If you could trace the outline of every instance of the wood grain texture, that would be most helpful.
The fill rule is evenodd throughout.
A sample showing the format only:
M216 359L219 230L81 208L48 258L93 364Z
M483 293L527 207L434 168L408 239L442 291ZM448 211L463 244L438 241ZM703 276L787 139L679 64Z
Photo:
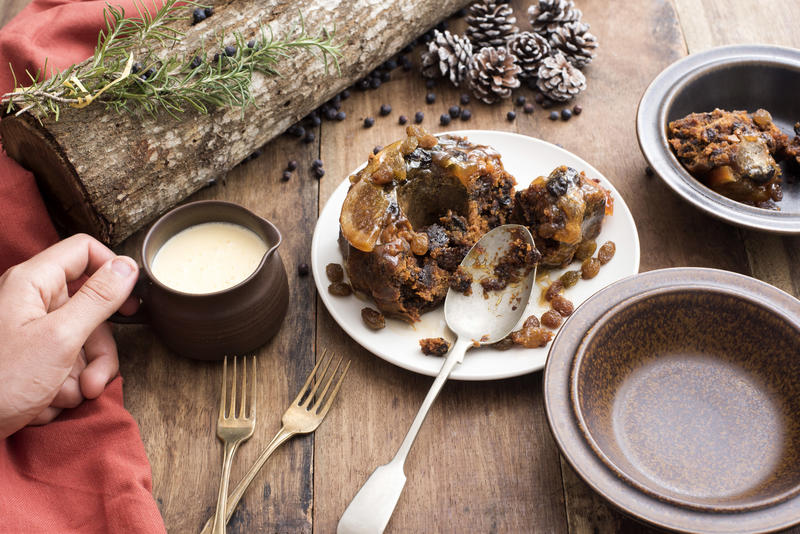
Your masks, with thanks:
M4 26L8 22L22 10L31 0L4 0L3 4L0 8L0 27Z
M107 243L116 244L154 218L202 187L210 180L225 173L266 142L350 84L355 82L441 18L465 4L468 0L406 0L402 2L353 0L343 10L336 0L271 0L239 0L216 3L214 15L198 25L190 25L189 19L174 26L186 33L181 41L159 53L190 56L210 46L222 32L240 31L245 41L255 36L261 24L270 26L279 38L298 26L302 16L309 31L336 30L341 53L339 74L311 50L286 54L276 67L279 77L254 73L249 91L255 103L244 110L237 108L218 108L205 115L189 110L174 117L162 112L155 116L108 113L103 105L92 105L82 109L65 108L57 122L54 117L35 117L30 113L7 116L0 124L5 152L34 172L43 188L56 199L50 206L70 232L84 231Z
M297 392L320 350L331 349L354 362L334 408L315 435L292 439L275 453L249 490L229 526L229 532L334 532L339 516L371 471L392 457L433 379L391 366L360 347L339 328L317 298L311 277L297 276L297 265L310 262L310 242L317 214L336 186L378 145L384 145L403 135L396 117L425 111L425 126L434 131L477 128L513 131L558 143L592 163L616 185L634 213L642 245L642 270L683 265L716 267L754 275L798 295L800 291L800 240L739 231L693 210L656 179L646 177L635 134L634 120L638 99L651 79L663 68L689 51L739 39L800 46L791 27L800 6L787 0L752 5L746 0L650 0L639 2L580 0L578 4L600 41L599 58L586 70L589 88L578 100L585 112L569 122L547 120L547 109L506 122L510 101L492 107L472 103L473 120L439 127L437 118L458 100L459 90L441 84L433 90L439 97L434 105L424 104L425 86L417 72L394 71L392 80L376 91L356 92L342 104L349 118L342 123L324 122L313 145L305 145L285 136L270 141L259 158L236 167L214 185L193 195L189 200L217 198L235 201L275 222L285 237L280 253L289 275L291 302L287 318L278 336L258 352L260 373L259 420L254 437L241 448L231 478L236 482L279 427L280 415ZM408 482L388 532L448 532L639 533L654 532L618 512L592 491L559 456L544 418L541 372L522 377L487 383L448 383L431 411L406 464ZM214 508L222 448L214 433L222 366L186 360L170 354L146 327L116 327L127 406L139 424L153 472L154 492L169 533L197 532ZM143 231L122 243L118 250L137 257ZM0 23L8 18L28 0L0 2ZM327 175L319 182L310 175L311 160L322 157ZM278 180L289 158L298 160L300 166L287 183ZM519 25L526 29L523 0L513 1ZM390 103L394 111L386 118L377 117L381 103ZM367 131L361 124L364 116L376 117L376 126ZM463 30L463 19L450 25Z

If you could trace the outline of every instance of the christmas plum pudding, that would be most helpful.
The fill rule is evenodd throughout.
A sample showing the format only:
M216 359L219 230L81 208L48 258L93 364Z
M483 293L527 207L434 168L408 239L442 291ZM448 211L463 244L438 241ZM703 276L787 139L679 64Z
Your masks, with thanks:
M473 244L487 231L509 221L512 209L515 180L503 167L499 154L487 146L475 145L462 137L443 135L437 138L415 125L407 128L407 137L388 146L370 158L365 167L350 178L352 184L344 201L340 217L340 244L348 276L354 289L371 297L384 314L411 322L417 321L421 314L441 304L460 263Z

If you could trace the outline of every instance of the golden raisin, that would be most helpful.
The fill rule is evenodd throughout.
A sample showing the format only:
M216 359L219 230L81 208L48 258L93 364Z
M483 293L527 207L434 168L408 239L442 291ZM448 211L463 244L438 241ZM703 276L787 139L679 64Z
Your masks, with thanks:
M608 241L600 247L597 258L602 265L606 264L613 258L616 249L614 241Z
M545 294L545 299L549 301L558 295L563 291L563 283L559 279L550 284Z
M414 235L411 241L411 250L416 256L421 256L427 253L429 244L427 233L421 232Z
M352 294L352 290L351 286L347 283L343 282L334 282L329 285L328 289L329 293L335 296L348 296Z
M564 288L569 288L574 286L578 281L581 277L581 272L577 270L565 272L559 279L561 281Z
M514 343L529 348L536 348L545 346L552 338L553 336L552 332L542 328L536 327L531 327L512 332L511 337Z
M342 282L344 278L344 271L341 265L336 263L329 263L326 267L326 274L328 278L331 282Z
M368 307L366 307L361 310L361 316L363 321L370 329L375 330L379 330L385 327L385 318L383 314L378 311Z
M555 310L551 309L544 313L541 318L541 324L546 327L554 329L559 327L562 321L561 315Z
M598 273L601 265L599 260L595 258L589 258L583 262L581 267L582 279L590 279L595 277Z
M523 328L532 328L539 327L540 323L538 319L535 315L532 315L527 318L523 324Z
M583 261L591 257L594 253L597 247L596 241L592 240L583 240L578 246L575 253L575 258L579 260L579 261Z
M566 317L572 314L574 310L574 307L572 302L566 298L560 295L558 295L551 300L551 308L563 316Z

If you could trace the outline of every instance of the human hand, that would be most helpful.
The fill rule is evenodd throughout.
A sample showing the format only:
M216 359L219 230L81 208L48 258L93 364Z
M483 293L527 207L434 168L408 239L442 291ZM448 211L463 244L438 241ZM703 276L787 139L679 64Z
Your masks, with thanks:
M129 314L136 310L137 302L129 296L137 280L138 267L130 257L118 256L91 236L80 234L64 240L43 251L27 261L8 269L0 278L0 385L0 440L29 424L44 424L57 416L62 409L75 407L86 398L97 398L118 371L117 351L110 327L105 321L116 310ZM67 284L80 278L85 274L90 276L70 298Z

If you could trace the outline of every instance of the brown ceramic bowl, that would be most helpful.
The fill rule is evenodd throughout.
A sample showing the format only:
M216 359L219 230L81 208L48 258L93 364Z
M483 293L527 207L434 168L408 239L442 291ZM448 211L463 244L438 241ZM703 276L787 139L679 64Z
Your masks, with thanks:
M691 204L711 215L732 224L763 231L788 234L800 234L800 182L797 170L784 165L783 198L778 204L780 211L757 208L740 203L718 194L690 175L675 156L667 141L667 123L695 112L711 111L715 108L754 111L762 107L771 113L776 124L785 133L793 137L793 126L800 118L800 67L800 50L767 45L738 45L715 48L691 55L668 66L650 85L642 96L637 113L637 132L641 150L653 170L669 187Z
M766 532L800 522L800 323L800 302L773 287L748 277L723 271L687 268L655 271L628 278L601 291L576 310L554 342L545 372L545 401L551 429L567 460L590 485L626 512L657 526L690 532Z
M247 353L266 343L279 329L287 310L289 295L287 275L278 252L282 239L280 232L271 222L234 203L219 201L199 201L183 205L170 211L153 224L143 242L141 256L143 266L142 279L135 290L142 301L139 311L131 318L115 314L111 321L123 323L143 323L151 325L165 345L180 355L190 358L204 360L221 359L226 355ZM169 238L188 227L207 222L226 222L241 225L255 232L267 244L268 249L255 271L247 278L233 287L212 293L194 294L176 290L160 282L152 273L151 264L157 252Z

